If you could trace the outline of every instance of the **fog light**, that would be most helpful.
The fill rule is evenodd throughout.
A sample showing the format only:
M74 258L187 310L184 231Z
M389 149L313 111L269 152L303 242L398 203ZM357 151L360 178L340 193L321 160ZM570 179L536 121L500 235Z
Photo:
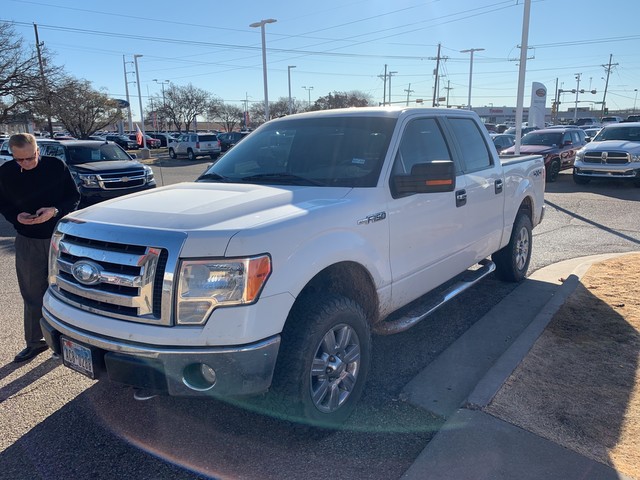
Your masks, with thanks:
M196 391L201 391L201 392L209 390L215 385L217 378L215 370L207 364L199 363L195 363L186 367L183 372L183 383L189 388Z
M209 382L212 385L214 385L216 381L216 374L214 369L208 365L204 364L201 364L201 373L205 381Z

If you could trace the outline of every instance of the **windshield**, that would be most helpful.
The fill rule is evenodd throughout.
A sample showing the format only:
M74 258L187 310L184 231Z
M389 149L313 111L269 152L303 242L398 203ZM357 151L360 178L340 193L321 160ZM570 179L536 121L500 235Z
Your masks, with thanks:
M268 123L258 129L232 149L201 176L198 181L299 185L344 186L349 187L372 187L376 185L394 127L397 119L378 117L314 118L308 117Z
M592 141L620 140L636 142L640 142L640 127L632 126L626 127L604 128L594 137Z
M67 153L68 157L67 162L70 164L79 164L105 161L124 160L132 160L120 147L115 144L105 144L91 145L81 145L67 146Z
M563 134L562 132L550 132L544 133L532 132L525 135L522 139L521 143L524 145L556 146L560 145L562 140Z

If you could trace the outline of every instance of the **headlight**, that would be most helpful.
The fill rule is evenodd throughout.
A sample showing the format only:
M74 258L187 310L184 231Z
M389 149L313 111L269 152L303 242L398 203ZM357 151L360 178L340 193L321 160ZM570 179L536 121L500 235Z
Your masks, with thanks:
M580 149L576 154L575 162L576 161L582 161L583 158L585 153L583 149Z
M83 186L91 188L99 188L99 184L97 176L93 174L87 174L73 173L74 178L75 178L77 183Z
M151 182L154 178L154 174L152 169L150 166L146 165L144 166L145 176L147 183Z
M262 255L257 257L236 259L185 260L181 262L176 297L177 324L184 325L192 325L203 324L215 307L248 304L256 301L271 272L271 258L267 255Z

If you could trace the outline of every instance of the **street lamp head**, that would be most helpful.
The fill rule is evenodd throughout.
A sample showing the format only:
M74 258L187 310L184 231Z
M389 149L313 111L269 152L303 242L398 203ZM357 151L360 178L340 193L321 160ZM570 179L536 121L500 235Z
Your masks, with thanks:
M266 20L262 20L259 22L255 22L249 25L250 27L255 28L264 26L265 24L274 23L278 21L275 19L264 19Z
M134 54L134 59L140 58L144 56L141 54Z

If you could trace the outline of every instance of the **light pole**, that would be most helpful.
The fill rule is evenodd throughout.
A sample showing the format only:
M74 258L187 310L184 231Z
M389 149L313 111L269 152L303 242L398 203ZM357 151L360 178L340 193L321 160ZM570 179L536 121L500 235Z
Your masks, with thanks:
M267 70L266 50L265 39L265 25L269 23L274 23L278 20L272 19L266 19L259 22L252 23L248 26L255 28L260 27L261 29L262 52L263 70L264 93L265 109L265 122L269 121L269 110L268 93Z
M141 93L139 76L139 72L138 63L137 59L143 56L139 54L134 54L134 60L136 72L136 78L138 91L140 112L141 118L141 125L143 140L143 149L141 153L142 158L149 158L149 151L147 147L146 140L146 135L144 121L144 115L143 110Z
M577 119L578 97L580 92L579 93L579 88L581 73L577 73L576 72L575 77L577 81L576 92L575 104L574 111L574 119L573 117L574 124L576 123Z
M314 87L312 86L308 87L304 86L302 86L302 88L308 91L308 109L310 109L310 103L311 89L312 91Z
M389 84L388 95L389 102L388 102L390 106L392 105L391 98L391 79L394 74L399 73L396 71L389 71L388 73L389 81L388 79Z
M292 68L296 68L296 66L291 65L287 67L288 69L288 92L289 98L288 109L288 113L291 114L292 112L292 106L291 85L291 75L290 73Z
M459 53L470 53L470 64L469 79L468 102L468 109L470 110L472 109L471 102L472 83L473 61L475 51L484 51L484 48L473 48L471 49L463 50Z
M126 100L129 105L127 107L128 127L130 133L133 129L132 114L131 110L129 92L128 84L130 83L127 76L128 74L126 64L131 62L125 62L125 55L123 55L123 64L124 70L125 84Z
M638 88L634 89L635 95L633 111L634 114L636 111L636 107L638 92Z
M165 95L164 84L168 84L172 83L168 80L159 81L158 79L154 79L152 80L156 83L161 84L162 91L163 105L163 110L166 110L166 104ZM163 118L166 114L166 111L163 111ZM163 122L163 127L164 125L164 120Z

